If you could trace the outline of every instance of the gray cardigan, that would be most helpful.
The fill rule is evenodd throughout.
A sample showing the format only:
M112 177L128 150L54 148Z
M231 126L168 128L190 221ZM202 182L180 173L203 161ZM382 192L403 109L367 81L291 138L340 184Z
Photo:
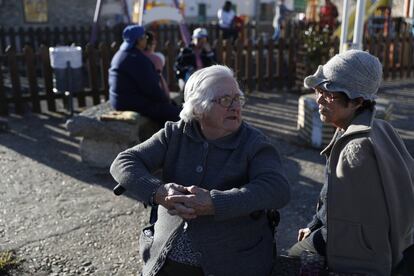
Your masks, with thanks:
M290 198L290 191L287 179L284 174L279 154L262 133L243 122L238 131L228 136L212 141L205 140L199 131L198 122L185 123L181 121L175 123L167 122L164 129L155 134L148 140L119 154L112 164L110 171L116 181L127 189L131 191L144 203L148 203L153 192L162 184L172 182L186 186L196 185L209 190L215 207L215 215L201 217L188 221L186 229L191 240L193 249L206 275L270 275L272 262L272 235L263 211L260 216L250 216L252 212L272 208L277 209L287 204ZM164 207L158 206L158 219L155 225L155 233L153 238L142 235L140 240L141 254L144 262L143 275L155 275L161 267L172 245L173 240L182 230L183 221L180 217L169 215ZM163 169L162 179L158 179L151 174L159 168Z

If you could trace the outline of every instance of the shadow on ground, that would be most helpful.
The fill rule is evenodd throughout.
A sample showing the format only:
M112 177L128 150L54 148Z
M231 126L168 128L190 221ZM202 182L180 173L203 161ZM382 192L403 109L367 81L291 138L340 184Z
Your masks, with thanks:
M8 130L0 134L0 144L20 154L45 165L55 170L81 181L92 184L97 184L110 189L116 184L109 175L107 170L94 168L87 166L81 162L78 145L80 140L78 138L70 137L64 126L66 121L66 117L59 113L55 113L37 114L29 113L22 116L14 115L7 117L8 123Z

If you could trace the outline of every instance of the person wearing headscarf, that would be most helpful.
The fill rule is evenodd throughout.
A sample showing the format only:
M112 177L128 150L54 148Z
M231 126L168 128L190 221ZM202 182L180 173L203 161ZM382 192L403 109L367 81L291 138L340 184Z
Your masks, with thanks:
M389 276L397 271L403 261L403 256L407 250L412 250L414 227L414 161L397 132L388 122L375 118L375 101L382 79L382 66L378 58L366 52L358 50L350 50L335 56L324 65L319 66L315 74L305 78L303 86L314 90L321 121L337 127L330 144L320 153L326 156L325 178L318 202L316 213L307 227L299 230L298 241L289 251L289 255L296 256L308 252L326 257L326 265L329 271L352 274Z

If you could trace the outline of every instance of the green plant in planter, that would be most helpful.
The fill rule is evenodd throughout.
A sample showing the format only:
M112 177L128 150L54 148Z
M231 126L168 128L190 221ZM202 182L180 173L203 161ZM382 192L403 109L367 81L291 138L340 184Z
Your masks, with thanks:
M328 60L330 56L330 38L331 34L328 28L323 28L321 29L317 26L311 26L302 33L302 38L305 55L304 60L307 68L314 72L317 68L318 65L322 64Z

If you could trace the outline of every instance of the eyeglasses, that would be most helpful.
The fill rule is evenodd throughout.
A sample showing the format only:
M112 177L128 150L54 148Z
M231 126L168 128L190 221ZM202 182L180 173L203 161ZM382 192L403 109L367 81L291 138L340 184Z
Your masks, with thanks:
M229 108L234 104L232 103L237 103L242 107L245 105L246 101L245 97L241 95L237 95L233 97L226 95L227 96L220 97L212 100L212 102L217 103L223 107L225 108Z
M325 90L319 89L321 88L315 88L314 91L316 99L320 99L319 98L321 95L325 102L330 103L334 102L337 99L342 98L339 96L335 96L335 93L330 92Z

